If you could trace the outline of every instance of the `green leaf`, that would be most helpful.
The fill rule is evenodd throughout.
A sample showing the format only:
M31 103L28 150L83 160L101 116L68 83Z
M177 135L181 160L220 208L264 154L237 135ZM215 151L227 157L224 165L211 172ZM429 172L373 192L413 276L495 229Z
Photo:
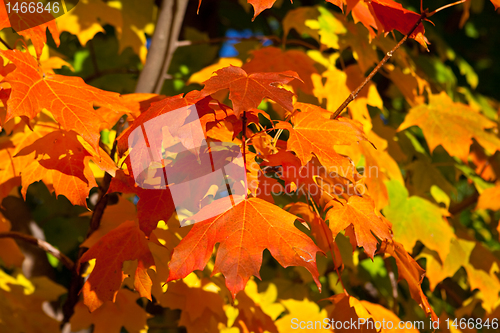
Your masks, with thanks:
M400 182L392 180L385 183L389 193L389 205L383 209L383 213L392 223L395 238L409 251L414 247L417 241L421 242L428 248L437 252L442 260L446 258L449 252L449 245L451 241L455 236L453 230L443 217L443 212L439 207L424 199L416 196L409 197L408 191Z

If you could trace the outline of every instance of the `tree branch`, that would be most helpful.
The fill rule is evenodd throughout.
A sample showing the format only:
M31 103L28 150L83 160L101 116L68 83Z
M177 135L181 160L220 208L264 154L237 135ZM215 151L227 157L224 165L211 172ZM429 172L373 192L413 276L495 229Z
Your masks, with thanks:
M169 39L171 23L173 14L172 9L172 1L168 0L164 0L161 5L155 30L152 38L145 65L139 76L137 85L135 91L137 93L150 93L154 91L158 79L161 75L162 63L167 51L167 44Z
M479 193L475 189L474 193L460 202L456 204L451 206L449 209L450 214L455 215L459 214L460 213L467 208L473 204L476 203L479 197Z
M163 86L164 80L170 78L168 72L173 55L179 44L178 39L184 18L188 1L189 0L174 0L172 5L172 13L174 13L173 19L171 21L169 37L166 52L160 74L154 88L154 93L159 94Z
M21 240L34 245L57 258L64 266L70 270L74 269L74 265L73 261L49 243L45 241L23 233L14 231L7 232L0 232L0 238L9 238Z
M241 41L250 41L252 40L265 42L266 41L271 41L279 45L283 43L287 45L295 44L296 45L300 45L306 48L315 50L319 49L319 48L311 44L301 40L283 40L276 36L262 36L240 37L222 37L205 40L191 41L187 40L183 41L179 41L177 46L180 47L195 45L204 44L212 44L219 43L227 41L231 41L233 40L238 42Z
M387 52L383 59L379 63L359 86L354 90L331 116L331 119L336 119L349 104L356 98L359 93L368 83L372 78L382 67L392 56L393 54L408 38L417 28L422 22L422 21L428 17L428 11L424 10L419 18L415 24L412 28L398 43L391 51Z

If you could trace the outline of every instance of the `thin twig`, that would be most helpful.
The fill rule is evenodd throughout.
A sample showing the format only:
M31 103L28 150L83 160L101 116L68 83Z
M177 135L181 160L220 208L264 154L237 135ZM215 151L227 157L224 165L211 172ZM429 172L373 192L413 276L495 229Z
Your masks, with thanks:
M9 238L21 240L34 245L57 258L64 266L70 270L74 269L74 265L73 261L48 242L45 241L26 234L14 231L7 232L0 232L0 238Z
M391 51L389 51L379 63L359 86L351 93L337 110L332 114L331 119L336 119L347 106L356 98L359 93L368 83L372 78L382 67L392 56L395 51L400 47L417 28L427 16L428 14L427 10L424 10L417 21L412 28L398 43Z
M470 0L462 0L449 4L445 5L435 10L427 15L427 17L431 17L432 16L438 12L444 9L460 4Z
M317 50L319 48L305 41L299 40L283 40L276 36L251 36L249 37L220 37L211 39L194 41L184 40L186 41L179 41L177 46L180 47L195 45L204 44L212 44L219 43L227 41L233 41L233 40L238 42L243 41L252 41L252 40L264 42L269 41L275 42L275 44L280 45L284 41L286 45L293 45L293 44L302 46L309 49Z
M242 141L243 155L244 167L245 173L247 172L246 153L246 130L247 122L246 111L243 111L242 120Z
M479 193L475 189L474 193L460 202L456 204L451 206L449 209L450 214L455 215L457 215L470 206L475 203L476 203L479 197Z
M5 40L1 37L0 36L0 41L7 49L12 50L13 48L9 46Z

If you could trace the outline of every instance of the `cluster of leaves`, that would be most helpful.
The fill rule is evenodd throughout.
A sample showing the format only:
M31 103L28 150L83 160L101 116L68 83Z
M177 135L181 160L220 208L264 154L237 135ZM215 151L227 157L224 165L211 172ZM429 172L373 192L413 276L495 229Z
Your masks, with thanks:
M282 8L282 47L262 45L258 37L237 43L238 57L211 59L217 50L205 34L188 27L183 29L192 46L178 48L169 70L173 78L164 84L162 94L132 92L142 65L147 63L147 36L152 35L157 8L153 1L120 1L83 0L67 14L39 26L16 33L11 31L4 5L0 3L0 36L8 49L0 50L0 148L0 329L12 332L58 332L62 315L75 331L94 325L94 332L137 332L148 329L162 331L179 326L190 332L284 332L292 330L292 318L307 322L326 319L387 321L458 318L491 319L499 316L500 269L499 244L500 174L499 102L476 91L478 76L473 67L434 32L427 37L423 24L413 29L423 16L392 0L328 0L331 4ZM231 142L242 147L249 193L231 210L181 229L169 189L138 187L131 163L131 153L146 156L148 152L128 147L131 133L156 117L189 105L195 105L207 142ZM387 53L393 59L380 70L381 78L366 85L338 118L334 112ZM496 0L479 8L467 1L459 11L462 26L471 14L500 8ZM30 232L50 243L43 255L22 243ZM275 1L250 0L256 25ZM201 188L191 204L204 208L209 190ZM418 41L394 52L400 33ZM454 70L466 79L459 87ZM275 16L268 16L267 23L278 23ZM81 301L71 303L81 289ZM179 141L196 157L196 150ZM436 45L427 55L429 40Z

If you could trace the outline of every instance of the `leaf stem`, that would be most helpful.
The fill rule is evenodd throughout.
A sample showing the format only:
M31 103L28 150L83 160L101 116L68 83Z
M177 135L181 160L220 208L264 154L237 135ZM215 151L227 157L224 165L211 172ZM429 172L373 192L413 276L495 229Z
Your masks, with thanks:
M244 165L245 175L247 171L246 152L246 130L247 122L246 111L243 111L242 120L242 139L243 157Z
M336 119L347 106L356 98L359 93L368 83L372 78L382 67L392 56L393 54L408 38L417 28L428 15L428 11L424 10L417 21L412 28L397 44L391 51L387 52L383 59L379 63L366 78L346 99L332 115L330 119Z
M445 5L435 10L427 15L427 17L431 17L432 16L438 12L444 9L460 4L470 0L460 0L453 3Z
M273 147L276 147L277 142L279 139L279 138L283 131L283 129L279 129L276 135L273 139L272 141L273 141L272 143Z
M45 241L26 234L14 231L7 232L0 232L0 238L9 238L21 240L34 245L57 258L64 266L70 270L74 269L74 265L73 261L48 242Z

